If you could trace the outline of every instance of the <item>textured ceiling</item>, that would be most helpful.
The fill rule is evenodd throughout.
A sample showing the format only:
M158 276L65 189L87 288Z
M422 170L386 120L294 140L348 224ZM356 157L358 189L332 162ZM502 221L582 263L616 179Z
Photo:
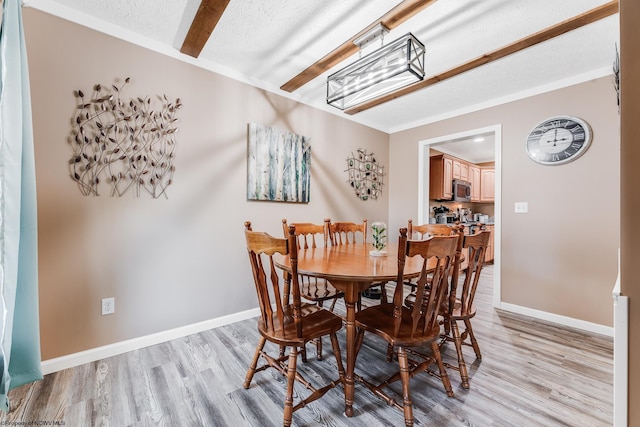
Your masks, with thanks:
M500 103L610 74L618 38L618 14L614 15L437 84L357 114L347 115L326 105L326 76L357 59L355 55L291 94L280 90L280 86L399 4L399 0L231 0L198 60L179 53L179 48L199 4L199 0L24 0L26 7L33 7L170 55L369 126L391 133ZM426 47L426 78L437 74L603 4L609 0L439 0L386 35L387 42L411 31Z

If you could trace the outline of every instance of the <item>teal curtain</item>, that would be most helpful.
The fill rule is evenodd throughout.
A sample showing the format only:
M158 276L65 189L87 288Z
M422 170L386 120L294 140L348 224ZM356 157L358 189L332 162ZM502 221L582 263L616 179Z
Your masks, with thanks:
M0 65L1 69L0 92L0 362L0 407L5 411L9 410L8 390L42 378L39 339L37 263L37 221L34 152L27 58L24 38L20 0L4 0L0 33Z

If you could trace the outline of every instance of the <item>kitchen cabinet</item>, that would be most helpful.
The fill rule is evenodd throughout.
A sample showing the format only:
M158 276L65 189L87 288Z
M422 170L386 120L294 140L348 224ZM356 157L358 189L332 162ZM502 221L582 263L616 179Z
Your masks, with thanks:
M430 193L429 198L436 200L451 200L453 196L452 183L453 179L460 179L471 183L471 202L494 202L495 170L493 167L481 167L457 158L444 154L430 156Z
M491 234L489 240L489 241L485 254L485 262L493 262L494 260L494 230L495 226L493 225L487 225L486 228Z
M495 168L480 168L480 202L494 202L495 196Z
M471 184L471 202L480 202L481 186L481 176L480 167L473 165L469 165L469 181Z
M452 185L454 162L453 158L445 155L439 155L430 157L430 193L429 198L437 200L451 200L453 195L452 192Z
M469 164L465 163L461 163L460 168L460 179L465 181L469 181Z
M453 179L458 179L466 181L469 181L469 164L463 161L456 159L452 159L453 163L453 173L452 175Z

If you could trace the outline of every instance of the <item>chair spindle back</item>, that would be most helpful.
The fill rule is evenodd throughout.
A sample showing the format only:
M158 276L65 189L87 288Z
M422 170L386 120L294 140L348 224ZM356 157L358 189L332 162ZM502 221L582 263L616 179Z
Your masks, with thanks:
M325 247L327 246L329 237L329 225L330 221L329 219L325 219L323 224L305 223L295 223L287 224L287 219L282 219L284 237L288 236L288 229L292 224L295 228L295 234L298 240L298 247L302 249L315 248L319 246L315 239L321 239Z
M290 226L288 238L275 238L266 233L251 230L251 224L248 220L245 224L245 238L261 313L261 321L268 331L274 335L283 334L286 326L295 321L297 331L300 337L302 333L301 299L298 282L297 265L297 259L298 249L294 226ZM282 289L284 285L277 272L272 257L277 253L290 256L292 287L291 285L293 311L289 310L289 294Z
M411 218L410 220L409 218L407 227L408 231L407 235L409 240L422 240L426 239L431 236L448 236L454 233L454 228L444 224L430 224L414 225Z
M461 312L463 316L467 315L471 312L479 279L484 263L486 251L491 233L490 231L481 231L473 235L464 236L463 248L468 250L467 256L468 256L467 266L465 270L465 277L459 297L458 297L461 302Z
M359 224L352 222L337 222L333 223L329 222L329 232L331 244L336 245L356 244L358 235L360 232L362 243L367 243L367 219L363 219L363 223Z
M448 287L448 280L454 260L459 238L457 234L449 236L435 236L427 240L407 240L407 229L401 227L398 248L398 272L397 283L404 283L404 268L407 257L413 257L419 255L424 259L421 273L416 284L416 301L423 301L423 304L414 304L411 309L412 327L412 336L419 336L428 334L439 325L438 320L439 309L447 293ZM402 286L397 286L394 295L393 302L394 332L397 334L401 325L404 298Z

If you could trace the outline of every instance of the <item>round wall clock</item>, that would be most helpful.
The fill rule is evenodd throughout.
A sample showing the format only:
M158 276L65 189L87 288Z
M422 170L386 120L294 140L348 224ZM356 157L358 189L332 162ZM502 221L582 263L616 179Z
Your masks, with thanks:
M530 158L536 162L546 165L555 165L567 163L581 156L587 149L591 143L592 135L590 126L583 120L575 117L565 116L556 116L544 121L536 126L529 134L527 139L526 146L527 153Z

